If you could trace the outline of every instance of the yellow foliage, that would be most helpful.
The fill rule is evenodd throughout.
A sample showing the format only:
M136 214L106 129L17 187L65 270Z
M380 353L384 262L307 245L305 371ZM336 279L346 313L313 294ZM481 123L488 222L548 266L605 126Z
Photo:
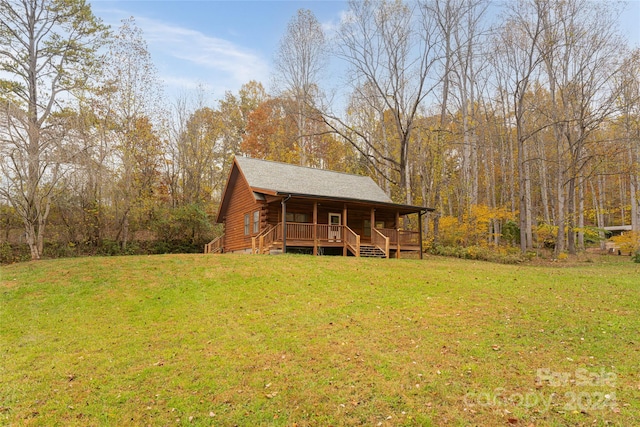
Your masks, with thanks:
M443 244L447 246L467 246L472 245L485 246L489 245L493 238L491 222L496 221L503 223L509 220L513 220L513 214L505 207L492 208L486 205L472 205L469 215L464 215L461 221L455 216L444 216L440 218L439 227L440 239Z
M537 238L538 247L542 247L545 246L549 247L554 246L558 232L558 227L553 225L544 223L540 223L536 228L536 232L535 234Z
M613 236L610 240L614 242L619 248L623 253L632 253L637 252L640 248L640 233L636 232L630 231L617 236Z
M588 239L593 241L597 241L601 238L600 237L598 229L591 227L577 227L573 229L573 230L578 233L583 233L585 239Z

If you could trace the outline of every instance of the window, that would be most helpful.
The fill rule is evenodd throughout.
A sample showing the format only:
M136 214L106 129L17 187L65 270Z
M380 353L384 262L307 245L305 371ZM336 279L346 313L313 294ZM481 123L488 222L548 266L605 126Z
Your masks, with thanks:
M286 217L286 221L288 222L305 223L310 223L311 221L311 217L309 214L303 213L299 213L287 212Z
M247 212L244 217L244 233L245 235L249 235L250 233L250 216Z
M309 223L310 221L309 216L308 214L300 213L296 213L295 216L295 222L302 223Z
M366 237L371 237L371 221L367 219L365 219L363 225L363 235ZM383 229L385 225L384 221L376 221L375 224L375 228L378 229Z
M253 214L253 233L255 234L259 233L260 227L260 211L254 211Z

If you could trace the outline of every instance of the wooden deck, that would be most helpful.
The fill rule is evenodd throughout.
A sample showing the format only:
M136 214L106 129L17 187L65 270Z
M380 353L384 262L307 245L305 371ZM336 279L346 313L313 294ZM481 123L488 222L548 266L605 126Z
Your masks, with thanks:
M282 223L278 223L252 238L252 252L257 254L268 253L274 249L281 249L286 245L287 247L312 248L314 255L322 248L343 248L343 255L350 253L356 257L368 255L389 258L393 252L397 258L402 251L413 252L421 250L418 232L404 230L386 229L372 229L372 237L364 237L357 234L347 226L341 225L316 224L308 223L286 223L286 237L282 231Z

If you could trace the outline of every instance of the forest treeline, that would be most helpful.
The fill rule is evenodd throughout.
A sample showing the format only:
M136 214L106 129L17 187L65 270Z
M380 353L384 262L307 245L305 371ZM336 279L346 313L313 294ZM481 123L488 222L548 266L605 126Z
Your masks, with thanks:
M234 154L369 175L397 202L436 208L427 221L428 246L516 248L522 253L546 247L558 254L576 252L603 239L605 226L627 225L639 232L640 87L640 51L626 40L618 22L626 4L583 0L515 0L500 6L483 0L351 1L337 30L328 35L310 10L301 10L291 18L275 56L271 89L254 80L210 103L203 89L167 100L142 32L131 17L118 28L105 27L83 0L8 0L0 3L0 212L3 252L28 246L31 259L64 254L193 251L224 231L213 222ZM339 85L333 85L336 64L342 70Z

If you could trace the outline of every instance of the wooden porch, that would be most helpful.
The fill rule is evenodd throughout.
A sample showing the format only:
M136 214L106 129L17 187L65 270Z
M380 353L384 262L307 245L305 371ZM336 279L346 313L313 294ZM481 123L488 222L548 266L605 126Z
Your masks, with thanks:
M393 255L399 259L401 251L410 252L421 251L420 232L382 228L372 228L370 237L361 236L345 225L339 225L304 223L286 222L286 236L283 232L283 223L279 223L268 228L258 235L252 238L252 254L262 254L282 251L284 247L293 248L311 248L314 255L322 253L324 248L341 248L343 256L351 255L358 257L362 256L388 258Z

